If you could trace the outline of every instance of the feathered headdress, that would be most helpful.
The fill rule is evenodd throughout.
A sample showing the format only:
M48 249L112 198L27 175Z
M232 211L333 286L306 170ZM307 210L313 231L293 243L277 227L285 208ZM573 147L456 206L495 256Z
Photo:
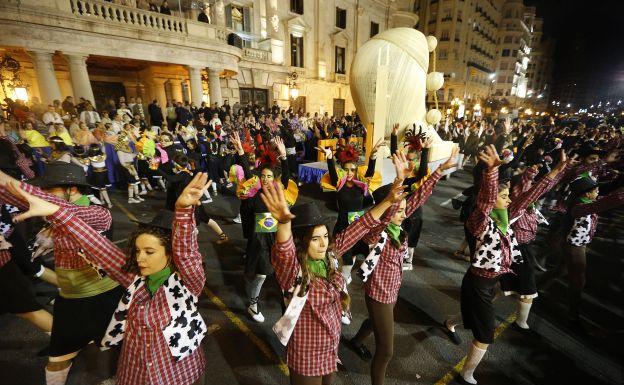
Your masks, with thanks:
M359 159L360 155L360 151L352 145L349 144L344 146L339 147L336 153L336 157L339 163L343 165L347 163L357 163Z
M278 165L278 161L276 153L270 149L264 146L260 149L258 159L260 165L267 165L272 168Z
M421 142L425 140L426 136L422 131L422 126L419 126L419 130L416 134L416 124L414 123L411 130L406 130L405 137L405 145L409 151L415 151L419 152L422 151L422 146Z

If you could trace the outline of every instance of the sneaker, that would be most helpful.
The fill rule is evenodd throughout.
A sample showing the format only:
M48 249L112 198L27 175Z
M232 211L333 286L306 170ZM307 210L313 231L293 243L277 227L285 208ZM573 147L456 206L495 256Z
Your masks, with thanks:
M265 318L261 312L253 309L251 305L246 309L251 317L255 322L262 323L265 321ZM257 309L257 305L256 308Z
M141 203L141 201L137 199L133 198L129 198L128 201L129 204Z
M212 203L213 201L213 199L211 198L207 198L201 201L202 204Z
M213 196L218 196L218 191L215 189L213 192Z
M226 184L226 188L230 188L233 187L233 184L230 182L229 182Z
M110 210L113 206L113 204L112 203L108 203L107 206Z
M135 199L139 201L140 202L146 201L145 200L145 199L139 196L136 196Z
M139 195L147 195L148 192L145 190L143 190L139 192Z
M450 329L447 325L448 320L445 320L442 325L442 328L452 342L456 345L460 345L462 342L461 338L457 332L455 331L451 331Z
M241 224L242 222L242 220L240 214L232 220L234 223Z
M407 262L403 262L402 266L402 270L405 271L409 271L413 270L413 266L412 264Z
M349 313L342 311L341 320L342 324L346 325L350 325L351 321L351 317Z

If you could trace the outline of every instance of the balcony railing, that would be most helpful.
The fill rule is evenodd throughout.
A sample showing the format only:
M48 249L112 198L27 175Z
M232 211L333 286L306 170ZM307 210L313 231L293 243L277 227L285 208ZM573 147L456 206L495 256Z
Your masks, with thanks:
M250 48L244 48L243 51L243 57L248 60L254 61L267 62L271 62L271 52L263 50Z
M162 31L177 34L187 34L187 29L185 20L167 15L125 6L118 5L108 2L97 0L70 0L72 12L76 15L124 24L164 32Z

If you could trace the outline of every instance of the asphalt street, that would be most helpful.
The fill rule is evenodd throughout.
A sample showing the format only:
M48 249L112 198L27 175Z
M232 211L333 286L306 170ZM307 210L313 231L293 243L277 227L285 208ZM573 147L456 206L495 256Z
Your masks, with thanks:
M474 374L480 384L490 385L569 384L624 384L623 354L621 347L624 342L624 312L622 305L624 254L624 210L620 209L604 216L588 256L587 289L583 298L583 328L567 321L566 280L557 276L542 283L529 322L532 328L530 333L519 332L509 325L515 318L515 302L510 298L501 297L495 305L498 322L495 341ZM441 180L425 207L423 232L416 253L413 271L405 272L399 299L395 308L395 352L387 373L387 384L458 384L456 374L461 367L471 336L469 331L458 329L463 342L459 347L451 343L439 326L448 315L459 313L460 283L469 263L451 257L463 237L463 228L458 219L458 211L452 209L450 201L471 183L469 172L461 171L448 180ZM230 242L220 245L213 243L218 237L206 227L200 228L200 248L204 257L207 277L204 295L200 299L200 310L211 331L202 344L207 357L206 384L288 384L285 350L274 336L270 326L281 316L280 292L274 279L268 279L261 295L260 308L267 320L262 324L255 323L247 316L242 254L245 246L240 226L230 220L237 215L238 202L230 192L222 191L205 209L230 236ZM9 385L28 384L44 384L45 357L37 357L37 352L47 346L48 336L13 315L1 315L0 323L0 383ZM113 192L114 240L121 248L125 247L126 238L134 226L130 218L148 219L165 204L163 192L157 192L144 203L129 205L122 192ZM76 359L67 384L98 384L114 375L117 351L100 352L91 344ZM368 363L361 360L344 344L340 344L340 370L335 384L370 384ZM342 330L343 338L352 338L366 316L362 284L355 278L351 286L353 322ZM335 216L331 203L331 195L320 192L319 186L307 185L301 188L299 201L316 200L327 214ZM53 290L46 284L36 283L42 304L50 300ZM539 253L549 254L553 248L542 246ZM366 344L374 351L373 337Z

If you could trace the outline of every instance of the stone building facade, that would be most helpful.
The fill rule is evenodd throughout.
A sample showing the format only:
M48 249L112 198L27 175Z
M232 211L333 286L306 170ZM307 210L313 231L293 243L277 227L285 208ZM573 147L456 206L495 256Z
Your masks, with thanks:
M415 27L419 18L413 11L413 1L373 0L250 0L170 1L172 16L100 0L2 0L0 4L0 51L18 60L22 67L20 77L28 86L28 94L46 104L69 95L89 99L99 107L109 98L142 96L144 104L156 98L163 107L170 100L187 100L198 106L203 101L213 103L254 101L268 106L275 101L285 107L290 105L311 112L326 112L339 115L355 110L348 86L350 64L358 48L373 35L392 27ZM208 7L209 23L197 22L198 4Z

